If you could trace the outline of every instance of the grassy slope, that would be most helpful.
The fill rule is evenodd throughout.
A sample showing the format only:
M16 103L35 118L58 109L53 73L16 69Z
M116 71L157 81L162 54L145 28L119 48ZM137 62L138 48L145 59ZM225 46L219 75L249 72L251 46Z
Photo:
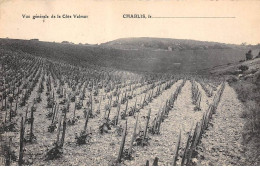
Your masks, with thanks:
M245 146L249 149L245 152L248 159L248 165L260 165L260 149L259 151L260 143L260 102L260 58L256 58L256 59L248 61L237 63L232 64L228 66L221 66L212 70L211 73L214 75L225 75L229 83L235 90L238 96L238 99L245 105L245 109L241 117L246 119L246 123L244 127L243 135L243 139ZM241 65L248 67L248 70L242 71L239 69Z
M88 65L88 64L114 68L133 71L152 72L187 73L191 73L216 66L228 63L236 62L244 58L244 55L248 49L235 48L217 49L203 49L189 50L191 49L176 51L155 51L147 49L137 50L123 50L108 48L101 46L87 46L68 44L22 40L0 39L0 48L8 49L12 51L20 51L34 55L59 60L64 60L70 63L75 64Z

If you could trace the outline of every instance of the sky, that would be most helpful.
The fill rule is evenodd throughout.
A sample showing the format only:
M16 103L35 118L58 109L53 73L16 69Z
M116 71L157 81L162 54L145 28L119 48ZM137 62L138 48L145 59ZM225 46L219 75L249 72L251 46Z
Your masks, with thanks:
M68 41L76 43L88 43L93 44L106 42L120 38L133 37L154 37L183 39L188 39L238 44L245 42L249 44L256 44L260 43L260 1L254 0L220 0L216 1L202 0L110 0L77 0L73 1L69 0L0 0L0 38L25 39L31 39L36 38L43 41L56 41L54 42ZM33 15L48 15L49 17L53 14L54 16L66 14L73 16L73 14L88 15L87 19L62 18L32 19ZM152 16L154 18L138 19L123 18L123 14L143 14ZM30 15L31 18L22 18L23 14ZM168 17L176 17L174 18L166 18Z

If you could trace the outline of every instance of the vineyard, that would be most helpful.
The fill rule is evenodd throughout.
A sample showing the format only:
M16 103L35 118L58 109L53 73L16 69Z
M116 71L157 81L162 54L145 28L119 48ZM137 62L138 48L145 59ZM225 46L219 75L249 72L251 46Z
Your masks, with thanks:
M1 143L3 165L178 165L196 165L196 158L201 140L208 131L213 115L217 113L218 105L227 84L221 79L208 79L198 76L163 74L136 73L113 69L94 66L82 67L41 57L36 57L32 55L22 55L6 52L0 56L1 86L0 97L1 101L0 105L1 113L0 121Z

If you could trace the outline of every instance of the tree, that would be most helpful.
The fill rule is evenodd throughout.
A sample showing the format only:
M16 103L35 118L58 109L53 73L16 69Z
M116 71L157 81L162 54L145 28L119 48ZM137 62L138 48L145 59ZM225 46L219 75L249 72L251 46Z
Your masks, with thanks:
M246 46L247 44L248 43L245 42L241 43L241 46Z
M256 58L260 58L260 50L259 53L256 57Z
M251 60L253 58L252 51L253 50L249 50L246 54L246 60Z

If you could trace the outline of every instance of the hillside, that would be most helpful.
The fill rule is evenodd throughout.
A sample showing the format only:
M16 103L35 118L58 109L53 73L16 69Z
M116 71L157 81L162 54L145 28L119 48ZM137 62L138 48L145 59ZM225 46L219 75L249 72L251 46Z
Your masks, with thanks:
M101 44L101 46L108 47L110 47L120 49L127 49L136 50L145 49L173 51L188 50L209 49L222 49L241 48L241 46L214 42L201 41L191 40L179 39L159 38L152 38L144 37L142 38L123 38L115 40Z
M118 49L105 47L106 45L85 46L83 45L68 44L49 42L45 42L29 40L0 39L0 48L11 51L21 52L33 55L56 60L63 61L73 64L85 66L89 66L91 65L105 67L109 67L124 70L141 72L174 73L196 73L202 70L229 63L237 62L245 57L245 53L249 50L245 47L241 48L236 47L232 49L229 45L222 48L194 49L186 49L173 51L141 49L143 50ZM198 43L202 45L208 44L215 46L218 43L190 41L187 41L190 44L194 43L196 47ZM154 42L146 38L152 46ZM167 39L169 42L175 41ZM186 40L182 41L186 42Z
M232 75L237 76L237 78L249 77L250 76L255 74L253 73L257 73L260 69L260 58L254 58L256 59L246 61L242 61L238 63L233 63L231 64L218 66L211 69L210 72L211 74L220 75ZM240 66L244 66L248 67L248 70L244 71L241 70Z

